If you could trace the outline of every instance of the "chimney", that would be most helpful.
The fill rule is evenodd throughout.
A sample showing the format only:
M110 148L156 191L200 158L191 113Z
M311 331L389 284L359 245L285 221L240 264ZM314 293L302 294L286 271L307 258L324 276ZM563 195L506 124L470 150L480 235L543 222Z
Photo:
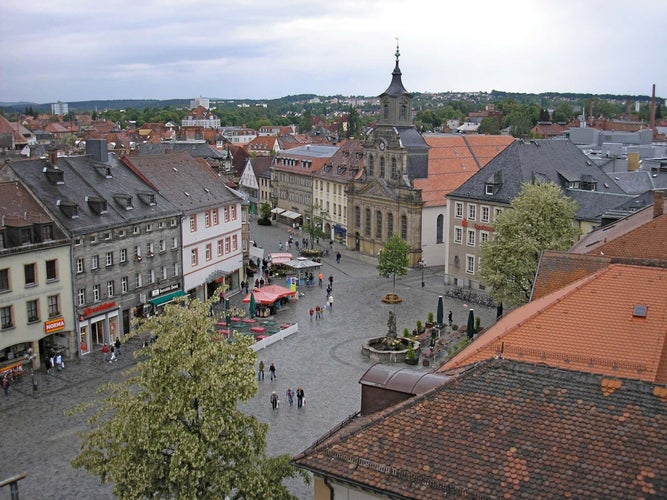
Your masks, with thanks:
M653 219L659 217L663 215L664 205L664 191L654 191Z
M655 124L656 110L655 85L653 83L652 88L651 108L650 111L650 126L654 133L655 135L656 122Z
M53 166L57 166L58 156L58 152L57 148L53 147L48 149L47 154L48 152L48 159L49 163Z

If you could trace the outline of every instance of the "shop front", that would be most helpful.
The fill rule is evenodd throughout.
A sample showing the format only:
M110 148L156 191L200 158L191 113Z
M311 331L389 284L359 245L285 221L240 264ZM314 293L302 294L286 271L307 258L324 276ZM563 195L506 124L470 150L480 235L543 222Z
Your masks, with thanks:
M60 353L64 358L69 359L76 353L75 340L73 339L72 330L67 330L67 325L64 317L56 317L48 320L44 322L44 332L45 336L38 341L38 354L41 359L52 353ZM88 344L83 346L87 348Z
M114 301L109 301L98 305L85 308L82 314L79 315L78 329L79 351L81 355L89 354L93 349L100 347L105 343L110 344L123 335L120 319L120 306Z
M152 314L159 315L166 305L178 298L187 295L187 293L180 289L180 284L174 284L169 286L154 290L150 293L152 298L149 301L152 306Z

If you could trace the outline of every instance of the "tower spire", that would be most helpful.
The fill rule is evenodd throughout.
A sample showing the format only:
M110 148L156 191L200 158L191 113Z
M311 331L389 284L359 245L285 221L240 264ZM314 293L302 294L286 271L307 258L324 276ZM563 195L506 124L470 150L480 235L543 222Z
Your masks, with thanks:
M399 39L400 38L396 37L396 50L395 54L396 60L396 64L398 65L400 55L399 46Z

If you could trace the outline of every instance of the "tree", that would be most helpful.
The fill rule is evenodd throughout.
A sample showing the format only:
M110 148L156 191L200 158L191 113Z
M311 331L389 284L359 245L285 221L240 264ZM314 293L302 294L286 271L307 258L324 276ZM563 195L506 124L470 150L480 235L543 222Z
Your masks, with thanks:
M268 226L272 225L271 218L271 211L272 209L270 204L265 202L261 204L259 208L260 216L257 221L258 225Z
M560 188L554 183L524 183L520 194L512 202L509 209L503 210L498 216L494 227L495 231L493 238L482 244L480 277L484 284L491 288L491 294L496 302L503 302L513 306L521 305L529 300L540 255L543 250L566 250L571 247L577 235L578 230L573 224L577 208L576 202L562 195Z
M252 339L238 334L232 343L217 337L213 329L214 318L208 314L217 294L208 301L182 300L166 306L164 313L140 324L136 334L157 333L157 342L138 350L139 362L124 381L107 384L105 398L94 404L97 410L89 421L95 427L85 435L80 454L71 462L74 467L84 468L106 483L114 483L114 494L121 498L291 498L281 480L299 475L308 481L307 476L290 465L288 455L270 458L265 455L267 425L237 409L238 402L245 403L258 392L254 367L256 356L250 347Z
M395 232L385 243L384 247L379 256L377 268L380 275L385 278L392 277L393 281L392 293L395 294L396 276L406 276L409 265L408 255L410 250L410 245Z
M313 125L313 117L312 112L307 108L302 115L299 128L300 132L306 134L312 131Z
M359 114L357 110L354 106L350 106L348 112L348 127L345 136L349 138L359 137L362 132L362 125L361 120Z
M488 117L483 119L478 129L478 134L499 135L500 133L500 125L497 118L493 117Z
M309 215L306 220L301 229L309 235L309 242L312 249L316 239L323 238L329 236L322 230L323 218L323 214L326 214L326 212L320 212L320 215L316 215L317 209L311 208Z

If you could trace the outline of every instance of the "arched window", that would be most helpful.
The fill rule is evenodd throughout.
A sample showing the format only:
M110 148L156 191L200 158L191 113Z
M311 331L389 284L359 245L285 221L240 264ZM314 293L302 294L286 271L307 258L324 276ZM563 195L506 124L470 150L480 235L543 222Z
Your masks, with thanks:
M355 226L356 228L360 229L361 227L361 211L359 206L355 206L354 208Z
M385 161L384 157L380 157L380 177L383 178L385 177Z
M371 154L369 154L369 175L372 176L374 175L374 156Z
M365 225L364 232L366 236L371 236L371 209L366 207L365 212Z
M391 212L387 214L387 239L391 237L393 234L393 215Z
M443 230L444 218L442 214L441 214L437 216L436 229L436 243L440 244L443 243Z
M379 209L376 212L376 226L375 237L379 239L382 239L382 213Z
M400 118L401 120L405 120L407 117L407 106L404 104L400 106Z
M388 119L389 117L389 108L387 103L386 102L383 106L383 117L384 119Z
M397 161L395 157L392 157L391 160L391 178L394 179L398 178L397 163Z
M401 238L402 238L407 241L408 237L408 225L407 216L405 215L401 215Z

